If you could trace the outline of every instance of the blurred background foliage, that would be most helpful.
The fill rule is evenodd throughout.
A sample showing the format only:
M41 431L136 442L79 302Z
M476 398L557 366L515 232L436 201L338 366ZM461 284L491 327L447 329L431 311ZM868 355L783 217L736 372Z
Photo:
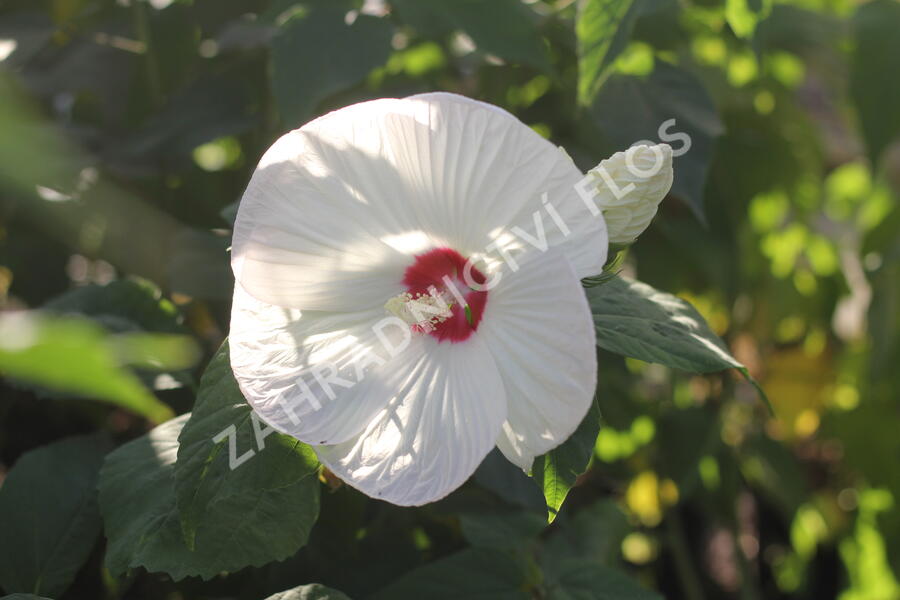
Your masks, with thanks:
M750 386L731 373L695 376L603 352L598 397L602 422L589 471L580 478L554 524L546 529L518 513L473 512L467 493L479 488L514 504L534 495L491 456L468 487L439 504L412 511L377 503L329 480L308 547L284 562L223 575L208 582L137 572L116 580L104 568L99 519L82 519L66 576L46 592L57 598L258 598L302 582L319 581L364 598L415 567L450 555L453 572L487 597L484 552L510 543L531 546L540 557L547 597L574 597L571 566L559 567L560 555L616 567L667 598L892 600L900 596L900 211L900 4L894 0L387 0L4 0L0 5L0 309L0 478L17 464L84 455L66 485L48 483L53 467L37 473L31 489L88 498L92 495L101 453L192 407L200 371L227 334L232 279L228 263L229 228L244 186L261 154L279 135L322 113L362 100L437 90L457 92L502 106L567 151L584 170L639 139L659 140L661 123L691 136L691 150L675 160L676 182L653 224L627 256L624 272L691 301L767 391L777 416L766 415ZM395 588L390 597L443 597L440 576L417 570L419 587ZM11 594L28 575L17 570L0 534L0 580ZM63 447L48 444L75 434L94 434ZM8 500L0 521L19 519Z

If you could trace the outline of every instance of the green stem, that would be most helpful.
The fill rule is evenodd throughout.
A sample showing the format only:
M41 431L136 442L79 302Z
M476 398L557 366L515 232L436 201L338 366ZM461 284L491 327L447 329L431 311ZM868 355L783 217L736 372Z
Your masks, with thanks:
M687 600L705 600L700 578L691 560L690 549L688 545L681 516L677 508L673 508L666 517L667 540L672 553L678 578L683 592L683 597Z
M759 600L760 596L755 577L753 575L751 566L744 553L740 543L740 527L736 514L732 524L732 533L734 554L737 561L741 576L741 583L740 598L743 600Z
M162 89L159 71L155 56L153 52L153 45L151 40L146 0L132 0L133 16L136 35L144 46L145 68L150 99L154 107L159 107L162 103Z

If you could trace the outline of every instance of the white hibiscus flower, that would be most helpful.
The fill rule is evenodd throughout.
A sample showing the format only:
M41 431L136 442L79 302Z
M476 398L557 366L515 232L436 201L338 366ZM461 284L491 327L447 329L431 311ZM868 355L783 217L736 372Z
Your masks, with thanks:
M402 505L419 505L442 498L464 482L494 446L519 467L530 470L533 459L568 439L591 404L596 382L594 327L580 279L601 272L609 243L603 218L575 189L583 174L558 149L502 109L452 94L436 93L361 103L330 113L280 138L263 157L242 199L234 231L232 262L236 280L230 339L232 368L241 390L260 418L278 430L312 445L323 463L344 481L369 495Z

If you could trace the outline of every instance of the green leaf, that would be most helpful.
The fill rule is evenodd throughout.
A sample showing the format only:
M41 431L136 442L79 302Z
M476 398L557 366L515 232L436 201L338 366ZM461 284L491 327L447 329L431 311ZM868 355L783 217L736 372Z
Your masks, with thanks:
M428 564L409 573L375 595L375 600L419 600L424 597L433 600L456 600L463 597L469 600L527 600L532 597L525 589L527 580L527 570L520 560L504 552L486 549L469 549Z
M8 592L27 592L55 596L65 592L88 557L100 532L101 524L96 495L97 476L109 443L97 436L68 438L26 453L15 464L0 487L0 529L3 533L0 543L0 586Z
M628 12L633 0L583 0L579 3L576 21L576 31L578 58L578 90L579 102L589 106L603 81L614 56L610 53L611 45Z
M511 512L495 512L465 513L460 515L460 524L463 535L473 546L489 548L513 548L520 547L537 537L547 524L546 520L540 515L529 511L519 510Z
M740 470L747 482L769 499L779 509L786 520L790 520L801 505L809 499L809 492L806 476L801 465L792 450L764 435L756 435L746 440L740 449ZM867 436L877 435L870 425L867 429Z
M547 600L566 600L574 598L582 598L596 600L663 600L661 595L644 588L620 571L612 568L599 565L587 558L572 557L562 560L555 560L544 570Z
M186 414L159 426L146 435L121 447L108 456L101 472L99 488L100 505L108 540L106 566L115 577L129 569L142 567L151 572L166 572L176 581L191 575L209 579L223 572L240 570L255 559L258 566L272 560L265 546L260 547L255 539L250 545L246 543L253 532L245 525L234 529L214 523L212 518L206 519L196 533L195 551L189 550L185 544L175 498L174 466L178 449L177 437L191 415ZM253 521L253 512L248 508L247 516ZM278 521L288 530L291 525ZM216 508L215 516L222 512Z
M667 411L660 418L658 426L658 445L666 450L660 457L660 475L669 478L677 484L680 498L687 498L699 479L698 465L703 455L714 455L721 442L720 425L715 412L706 407L693 407L688 409ZM680 441L688 439L692 440L692 444L685 444Z
M0 600L51 600L51 599L41 596L31 594L23 593L16 593L4 596Z
M158 426L147 434L122 446L108 456L101 470L99 486L99 501L107 539L106 565L113 576L119 576L130 568L143 567L151 572L164 571L177 580L186 576L201 574L190 564L197 560L183 543L174 497L174 466L177 450L177 437L190 415L186 414ZM214 576L219 570L204 573L206 578Z
M318 509L318 484L311 452L298 443L293 454L287 455L280 448L289 441L265 437L266 449L254 450L253 463L242 464L243 475L228 472L230 450L227 436L224 444L214 444L212 438L222 431L208 432L203 427L219 422L207 402L216 392L226 396L222 403L229 404L228 380L219 378L227 353L221 354L201 384L206 390L197 420L187 413L110 453L101 472L100 487L100 505L109 541L106 564L112 574L118 575L130 568L143 567L151 572L166 572L176 581L190 575L209 579L222 572L233 572L248 566L261 566L294 553L305 541ZM179 453L179 437L184 429L187 449L182 469L181 493L194 493L196 498L188 502L193 550L186 545L182 522L176 503L176 458ZM221 417L235 417L239 424L242 412L225 410ZM272 489L272 481L284 481L285 489ZM235 447L238 456L253 448ZM206 510L202 515L194 512L199 506ZM283 469L285 473L272 473L273 468ZM236 444L247 439L241 434ZM188 419L192 419L191 431L187 427Z
M208 231L185 229L174 236L172 242L173 250L168 269L168 281L173 291L195 298L211 300L230 300L233 294L234 280L230 265L228 250L230 243L230 236L216 235Z
M173 412L145 388L134 374L122 367L122 361L161 368L183 368L194 360L194 347L189 338L145 334L109 335L99 327L84 319L51 317L34 313L22 313L0 315L0 371L11 377L60 392L108 402L120 406L155 422L165 421Z
M709 328L702 316L687 302L670 294L659 291L644 283L618 278L602 286L586 290L592 311L597 335L597 345L610 352L691 372L705 373L743 366L730 355L722 342Z
M578 46L579 83L578 88L579 102L587 107L592 103L598 91L610 74L615 61L628 46L637 23L641 18L653 15L676 4L675 0L584 0L579 6L579 10L576 20L576 39Z
M192 415L179 436L178 458L175 467L175 489L182 527L188 548L195 549L200 542L196 537L204 528L213 531L224 530L236 533L240 541L229 551L233 560L242 565L259 565L291 556L305 544L319 511L318 461L312 449L294 438L276 432L258 421L240 391L231 371L227 342L219 350L204 373Z
M756 29L757 24L766 18L771 12L773 0L726 0L726 8L725 13L726 19L733 32L739 37L744 38L751 38Z
M104 285L91 284L73 289L44 304L44 309L60 313L76 313L102 321L116 318L128 320L146 331L181 334L187 332L181 324L177 308L168 300L162 297L160 290L149 281L137 279L119 279Z
M622 540L630 530L626 515L612 499L602 499L589 506L582 508L570 519L560 522L559 526L543 547L542 554L545 570L555 560L565 560L573 556L589 559L598 564L611 565L619 558Z
M394 0L393 4L401 18L434 38L453 30L462 30L470 36L479 50L492 54L513 63L525 63L545 71L552 69L548 54L536 25L537 16L534 11L519 0L456 0L449 2L442 0Z
M188 330L181 324L181 316L176 306L163 296L159 288L149 281L135 278L115 280L105 285L91 284L75 288L45 303L41 309L56 313L75 314L88 317L111 332L122 333L149 332L175 334L187 334ZM195 383L192 373L186 368L193 366L199 357L199 352L193 340L185 337L169 337L148 336L118 338L118 356L121 362L125 359L134 366L147 368L137 373L144 385L153 388L161 368L160 357L164 357L169 375L183 385L194 387Z
M360 82L375 68L385 63L391 51L392 27L387 20L363 14L358 15L350 26L345 21L345 11L330 4L316 4L309 12L293 16L283 24L271 43L272 77L273 92L283 123L288 126L300 125L312 116L317 106L325 99Z
M600 427L600 413L595 399L583 421L568 440L543 456L536 458L532 470L532 476L542 489L545 497L549 524L554 521L569 491L575 484L578 477L586 471L593 455L594 446Z
M264 600L350 600L350 597L341 592L316 583L300 586L274 594Z
M735 368L754 386L768 406L768 401L762 390L743 365L730 354L724 344L709 328L702 316L687 302L670 294L659 291L644 283L617 278L601 286L586 289L594 318L598 346L610 352L695 373L706 373Z
M257 119L252 108L254 97L249 87L230 71L223 75L198 78L173 94L159 111L152 114L136 132L117 141L110 154L122 160L133 161L165 160L168 164L179 159L186 163L196 147L223 136L240 134L254 128ZM184 123L190 123L191 127L185 127Z
M900 14L900 4L893 0L876 0L860 6L853 20L856 47L852 57L850 91L857 109L870 160L876 166L884 151L900 134L900 87L897 83L896 75L900 70Z
M479 485L495 494L508 503L539 512L545 511L545 503L541 489L536 483L534 479L525 474L523 470L507 460L499 450L495 448L485 458L475 472L473 477Z
M639 141L646 140L670 143L677 154L685 148L685 139L677 136L690 136L690 149L674 158L674 180L671 193L685 202L700 221L705 222L703 207L703 193L707 174L712 157L714 140L724 131L711 97L698 79L686 71L658 60L654 71L647 77L628 75L612 75L603 86L591 106L590 113L605 138L618 150L623 150ZM674 123L661 130L662 125L673 119Z

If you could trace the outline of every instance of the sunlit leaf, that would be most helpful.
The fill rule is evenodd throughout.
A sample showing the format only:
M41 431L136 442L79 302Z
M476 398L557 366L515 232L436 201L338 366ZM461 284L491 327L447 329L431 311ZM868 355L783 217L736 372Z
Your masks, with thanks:
M688 371L703 373L743 367L740 363L730 355L722 342L708 327L702 316L687 302L667 293L661 292L644 283L619 278L606 284L586 290L592 308L597 335L597 345L611 352Z
M608 351L649 362L659 363L669 367L697 373L708 373L734 368L744 375L768 403L757 383L750 377L746 367L733 357L720 339L711 331L703 318L689 303L672 295L659 291L644 283L619 278L603 285L586 290L593 311L598 346Z
M124 362L161 370L186 368L196 359L195 348L189 337L137 333L112 336L96 325L84 319L56 317L22 312L0 316L0 371L11 377L59 392L105 401L122 407L156 422L164 421L172 415L171 409L160 401L143 386L137 376L123 367Z
M841 542L839 549L849 576L849 585L847 590L841 594L841 600L866 600L879 597L894 598L900 596L900 585L895 576L890 563L885 538L878 526L878 513L888 511L893 507L895 500L889 491L877 488L864 490L860 496L860 513L857 519L855 532Z
M738 36L743 38L747 38L751 37L755 30L758 22L766 18L771 11L772 7L772 0L726 0L726 19L733 32Z
M548 521L552 523L556 517L570 489L574 486L578 476L585 472L591 459L600 425L600 414L596 401L593 401L587 414L572 436L564 443L546 454L535 459L531 474L544 492L548 514Z
M578 64L579 70L578 91L579 101L584 104L589 104L604 78L606 71L614 57L610 55L609 49L623 20L632 4L632 0L584 0L579 3L576 24L576 33L578 44Z

